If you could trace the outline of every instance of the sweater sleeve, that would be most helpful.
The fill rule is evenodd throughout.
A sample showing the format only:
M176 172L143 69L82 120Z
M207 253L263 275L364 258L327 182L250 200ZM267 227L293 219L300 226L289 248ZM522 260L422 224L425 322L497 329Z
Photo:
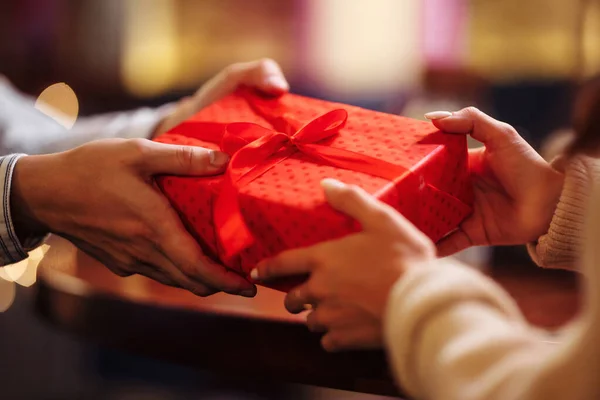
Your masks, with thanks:
M582 155L577 155L568 164L565 171L565 181L562 193L548 231L535 242L527 245L529 253L536 264L542 267L553 268L572 268L577 262L582 250L582 233L584 228L585 216L590 194L594 183L600 183L600 159ZM555 167L560 166L560 162L554 162Z
M584 308L576 320L564 328L551 342L544 332L526 323L509 295L491 280L476 271L452 261L438 260L428 267L411 269L394 286L389 296L384 323L384 340L395 376L407 394L417 399L472 400L504 400L563 399L578 400L600 398L600 383L597 379L600 362L600 273L595 266L600 265L600 249L596 242L600 232L600 196L595 196L595 212L587 215L589 229L581 236L588 238L582 264L588 279L584 289Z

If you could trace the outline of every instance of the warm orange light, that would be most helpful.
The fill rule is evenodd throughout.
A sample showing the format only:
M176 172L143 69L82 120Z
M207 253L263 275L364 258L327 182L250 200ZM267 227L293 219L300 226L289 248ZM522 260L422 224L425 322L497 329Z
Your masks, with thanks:
M161 94L170 88L177 77L179 62L179 50L177 37L176 14L176 8L173 0L130 0L124 3L126 8L124 28L123 49L121 73L125 86L130 93L140 97L149 97Z
M16 286L14 282L10 282L2 279L0 279L0 313L7 311L13 303L15 298L16 290Z
M50 247L45 244L31 251L28 258L17 263L11 264L0 268L0 279L9 282L14 282L22 286L28 287L35 283L37 274L37 269L39 264Z
M39 264L50 247L44 243L43 245L31 251L28 258L20 262L4 266L0 270L0 313L8 310L13 303L15 297L17 284L28 287L36 283L37 271Z

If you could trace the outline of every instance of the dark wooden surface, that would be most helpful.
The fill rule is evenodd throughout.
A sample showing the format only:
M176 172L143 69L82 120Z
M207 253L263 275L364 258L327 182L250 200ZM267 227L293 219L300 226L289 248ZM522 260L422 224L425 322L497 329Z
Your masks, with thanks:
M119 278L61 238L50 238L51 247L40 266L37 305L38 312L47 320L58 327L99 343L149 357L230 375L308 384L346 390L387 395L401 395L391 380L384 354L378 351L329 354L320 349L319 336L309 332L303 325L304 316L293 316L284 311L282 293L262 288L255 299L220 294L205 298L199 298L184 291L164 286L139 276ZM573 316L578 308L576 277L572 273L521 267L505 268L492 274L516 298L528 319L538 326L552 328L559 326Z

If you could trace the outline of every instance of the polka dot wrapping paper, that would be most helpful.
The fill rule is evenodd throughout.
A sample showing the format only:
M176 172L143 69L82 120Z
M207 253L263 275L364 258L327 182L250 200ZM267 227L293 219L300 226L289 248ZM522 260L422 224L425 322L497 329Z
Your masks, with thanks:
M456 228L472 212L473 195L469 178L466 136L445 134L437 130L431 123L290 94L275 98L266 98L245 88L207 107L179 126L157 138L157 142L198 146L226 151L233 157L232 161L243 158L241 149L278 137L265 159L258 162L243 160L239 171L245 172L254 168L255 174L250 179L230 180L236 188L234 197L221 198L229 181L228 174L206 177L159 176L156 182L179 214L184 224L208 255L246 277L259 261L287 249L307 246L358 231L360 227L355 221L331 208L326 202L319 182L325 178L335 178L346 183L357 185L396 209L435 242ZM334 133L316 142L316 150L326 147L373 158L398 167L406 172L384 178L377 173L367 173L340 167L303 149L308 146L295 145L294 139L281 140L292 136L307 124L317 126L313 130L318 137L320 128L314 122L315 118L344 110L345 123L336 127ZM229 210L234 204L240 215L238 229L229 229L234 241L236 233L248 232L251 238L231 256L225 254L222 223L216 210ZM250 127L262 138L254 142L239 139L234 133ZM299 281L281 281L268 286L287 291Z

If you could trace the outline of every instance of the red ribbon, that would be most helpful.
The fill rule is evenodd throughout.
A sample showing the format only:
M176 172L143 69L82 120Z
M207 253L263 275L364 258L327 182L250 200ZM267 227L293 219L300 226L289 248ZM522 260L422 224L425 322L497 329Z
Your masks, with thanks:
M347 110L337 109L324 114L296 130L298 123L277 99L263 99L249 92L245 97L256 112L272 124L274 131L252 123L231 123L226 125L221 141L221 149L232 156L214 205L213 214L218 239L222 248L221 260L226 264L231 266L238 255L253 242L253 236L243 219L238 200L239 189L298 151L314 159L335 167L363 173L393 181L399 180L409 172L407 168L362 154L318 143L337 134L344 127L348 117ZM202 133L202 126L187 126L185 122L180 128L175 128L177 133L194 131L193 136L201 139L214 141L216 133L209 129ZM189 122L193 125L198 123Z

